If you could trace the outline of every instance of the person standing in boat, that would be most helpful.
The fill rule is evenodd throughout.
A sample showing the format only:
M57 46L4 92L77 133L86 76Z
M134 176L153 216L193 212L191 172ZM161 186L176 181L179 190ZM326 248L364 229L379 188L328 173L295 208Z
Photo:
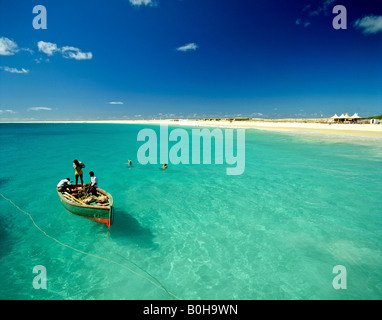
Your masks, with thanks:
M98 186L98 178L95 176L93 171L92 171L90 172L89 173L89 174L91 178L91 182L89 188L89 192L91 192L91 194L96 196L97 195L97 191L96 189Z
M80 161L76 160L74 160L73 163L73 167L75 170L75 178L76 186L78 183L78 178L79 176L81 180L81 184L82 188L84 186L83 179L83 173L82 169L85 168L85 164Z

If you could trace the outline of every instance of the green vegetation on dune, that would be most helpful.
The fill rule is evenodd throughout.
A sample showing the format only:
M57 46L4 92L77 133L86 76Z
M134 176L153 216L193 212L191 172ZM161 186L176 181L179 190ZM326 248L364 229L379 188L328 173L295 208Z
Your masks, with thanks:
M381 119L382 121L382 115L378 115L380 116L374 116L366 118L367 119Z

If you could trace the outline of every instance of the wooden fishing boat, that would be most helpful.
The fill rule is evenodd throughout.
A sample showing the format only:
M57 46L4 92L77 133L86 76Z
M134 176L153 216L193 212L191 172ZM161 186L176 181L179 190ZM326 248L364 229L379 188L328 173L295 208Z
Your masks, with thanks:
M98 193L107 197L108 201L106 205L97 204L97 203L86 204L82 201L76 198L72 195L66 192L57 191L60 201L66 210L73 214L104 224L109 228L112 224L114 219L113 206L113 199L111 195L107 192L101 189L97 188Z

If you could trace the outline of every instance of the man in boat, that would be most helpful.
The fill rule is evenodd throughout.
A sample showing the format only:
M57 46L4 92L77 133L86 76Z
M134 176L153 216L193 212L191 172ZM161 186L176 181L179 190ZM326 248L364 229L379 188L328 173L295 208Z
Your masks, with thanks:
M93 171L92 170L89 174L91 178L91 183L86 185L87 188L88 186L87 197L84 201L86 205L95 202L96 202L97 205L102 206L106 206L110 203L108 197L102 194L97 194L97 190L96 189L98 186L98 178L95 176ZM89 193L91 194L89 197Z
M81 180L81 184L83 188L84 187L83 180L83 173L82 169L85 168L85 164L80 161L76 160L74 160L73 163L73 167L75 170L75 174L76 186L78 183L78 178L79 176Z
M70 178L65 178L67 179L62 179L57 185L57 190L60 192L71 192L72 184L71 186Z
M89 174L91 178L91 182L89 187L89 191L87 191L92 193L90 194L97 196L97 192L96 188L98 187L98 178L95 176L93 171L92 171L90 172L89 173Z

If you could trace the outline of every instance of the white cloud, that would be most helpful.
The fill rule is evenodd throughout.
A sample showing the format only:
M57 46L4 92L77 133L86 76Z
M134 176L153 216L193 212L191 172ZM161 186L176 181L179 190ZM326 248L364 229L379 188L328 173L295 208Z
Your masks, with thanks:
M199 47L194 43L190 43L188 44L187 44L183 46L177 48L176 50L179 51L185 52L190 51L194 51Z
M37 44L39 51L40 51L50 56L52 56L55 52L59 51L59 50L56 44L48 42L40 41Z
M303 11L305 17L302 19L300 18L295 21L295 25L300 25L304 27L308 27L311 23L310 19L315 16L319 16L323 13L324 15L328 15L331 11L330 7L336 0L324 0L319 3L318 7L312 8L312 5L308 4L302 9L302 13Z
M26 48L21 48L20 50L28 52L32 55L34 52L32 49Z
M51 108L43 107L32 107L27 110L34 111L42 111L40 110L49 111L53 110Z
M38 45L39 52L40 51L50 56L57 52L60 52L64 58L68 59L85 60L92 59L93 55L91 52L83 52L78 48L70 46L65 46L61 48L58 47L57 44L49 42L39 41L37 45Z
M0 69L2 69L7 72L20 74L24 74L29 73L29 70L27 69L22 68L21 70L16 69L18 68L13 68L5 66L0 66Z
M15 42L5 37L1 37L0 40L0 55L8 56L9 55L13 55L17 52L19 51L18 46Z
M146 6L153 6L154 4L155 3L151 0L129 0L132 5L137 6L145 5Z
M302 11L304 12L305 11L311 8L311 5L309 4L305 6Z
M109 104L116 105L123 105L123 102L109 102Z
M312 16L316 16L321 14L321 12L324 12L324 14L328 14L328 8L331 4L335 2L337 0L325 0L327 1L323 1L320 6L316 9L309 12L310 15Z
M363 34L375 34L379 32L382 32L382 16L378 16L370 15L371 16L366 16L361 19L356 20L353 26L357 29L362 29Z
M67 46L63 46L61 50L63 57L68 59L85 60L92 59L93 56L91 52L83 52L79 49L74 47Z
M12 110L8 109L9 110L0 110L0 114L4 113L8 113L15 114L16 112Z

